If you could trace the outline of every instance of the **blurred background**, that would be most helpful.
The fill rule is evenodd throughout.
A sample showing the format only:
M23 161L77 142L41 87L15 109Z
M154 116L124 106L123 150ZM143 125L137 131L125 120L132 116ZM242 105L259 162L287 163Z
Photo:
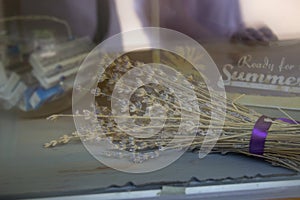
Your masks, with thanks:
M42 1L30 0L23 1L17 0L1 0L1 19L0 23L1 31L1 61L2 83L11 78L12 83L5 90L9 92L9 88L16 88L15 96L7 96L3 88L1 102L2 107L9 109L14 108L27 112L41 108L45 104L61 98L72 89L72 82L80 63L90 50L106 38L118 33L148 26L154 26L168 28L179 31L190 36L204 45L219 66L236 61L228 58L233 55L237 57L270 44L292 44L297 43L300 33L300 15L297 11L300 5L297 0L282 1L278 0L272 1L227 0L222 2L205 0L200 1L192 0L185 1L179 0L154 0L150 1L142 0L85 0L63 0L59 1L46 0ZM233 42L234 41L245 46L239 49ZM124 37L120 44L130 45ZM265 47L266 55L271 51L276 50ZM220 54L228 54L225 59L221 58ZM67 55L59 53L67 51L71 49ZM217 52L215 45L221 47ZM225 49L221 53L220 49ZM145 33L145 42L147 37Z

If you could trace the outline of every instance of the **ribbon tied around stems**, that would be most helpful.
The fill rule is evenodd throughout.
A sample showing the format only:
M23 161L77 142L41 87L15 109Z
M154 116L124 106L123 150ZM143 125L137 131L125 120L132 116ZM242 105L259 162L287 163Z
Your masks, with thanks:
M259 155L263 155L264 153L265 142L268 134L268 130L269 130L272 124L272 122L268 120L264 120L266 119L270 119L270 118L265 116L261 116L257 121L252 131L252 133L249 146L249 152L253 154ZM278 118L276 119L291 124L300 124L300 122L298 121L293 120L285 118Z

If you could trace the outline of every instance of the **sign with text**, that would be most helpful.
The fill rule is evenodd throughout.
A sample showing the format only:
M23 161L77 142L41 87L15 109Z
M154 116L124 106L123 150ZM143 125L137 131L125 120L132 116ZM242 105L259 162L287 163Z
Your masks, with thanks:
M267 47L269 51L256 51L248 52L243 55L240 55L238 59L231 63L220 65L219 66L227 91L232 92L248 94L254 94L268 96L298 96L300 93L300 45L292 45L294 46L274 47Z

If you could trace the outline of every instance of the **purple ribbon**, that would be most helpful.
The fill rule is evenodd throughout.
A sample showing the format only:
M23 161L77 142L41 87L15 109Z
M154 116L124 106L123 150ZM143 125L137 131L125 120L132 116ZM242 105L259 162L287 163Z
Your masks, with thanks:
M265 120L266 118L271 119L265 116L261 116L257 121L252 131L252 133L249 146L249 152L253 154L259 155L263 155L264 151L265 144L266 138L268 134L268 130L269 130L272 124L272 122L266 122ZM287 123L292 124L300 124L300 122L289 119L283 118L279 118L276 120L280 120Z
M277 119L287 123L292 124L300 124L300 122L298 121L293 120L285 118L279 118Z
M272 124L271 122L265 122L266 116L261 116L257 121L252 131L251 140L250 138L249 152L253 154L262 155L263 155L264 151L264 147L266 138L268 133L268 131Z

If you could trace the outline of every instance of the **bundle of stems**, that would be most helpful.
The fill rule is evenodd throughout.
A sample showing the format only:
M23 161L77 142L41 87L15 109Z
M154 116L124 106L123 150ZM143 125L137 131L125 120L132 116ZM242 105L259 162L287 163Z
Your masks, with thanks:
M129 107L123 99L117 99L123 107L124 112L128 111L130 115L117 115L113 114L110 102L112 99L112 93L119 78L132 69L143 65L143 63L134 61L125 55L113 63L99 78L98 87L91 90L80 86L75 86L75 90L91 92L95 95L95 105L92 105L91 109L79 111L74 115L67 115L59 114L50 116L48 119L53 120L59 117L77 117L94 121L95 126L91 127L82 127L82 131L77 131L69 135L65 135L57 140L53 140L43 145L47 148L61 144L65 144L72 140L78 140L89 141L96 144L101 141L106 141L111 147L108 151L102 152L103 156L119 158L127 158L136 163L140 163L152 158L158 157L162 151L173 149L187 149L192 151L199 150L205 139L208 129L217 130L221 131L220 138L210 140L217 140L212 152L228 153L227 152L239 153L264 159L274 165L283 167L300 172L300 126L296 121L292 124L276 119L266 117L264 120L272 123L265 141L263 154L261 155L250 153L250 142L254 126L257 121L262 115L242 105L238 104L235 100L219 98L218 104L222 104L226 105L226 111L213 109L221 105L215 105L216 102L211 101L211 95L219 95L208 91L203 79L190 74L184 74L184 76L193 87L193 91L196 96L195 100L198 104L198 109L185 109L177 99L178 94L175 95L171 89L158 84L148 84L138 88L132 95L129 102ZM159 128L161 130L150 137L134 137L126 132L131 131L119 127L115 119L126 119L130 118L138 127L135 132L145 133L154 132ZM150 71L142 72L151 74L150 78L159 80L165 75L163 71L156 70L149 67ZM199 115L198 123L187 120L182 126L182 112L189 113L193 116ZM150 116L149 111L153 106L158 104L163 108L165 116L158 111L157 116ZM151 120L165 118L164 127L148 126ZM173 81L173 86L182 90L178 91L188 91L192 89ZM188 133L178 131L181 125ZM212 111L216 112L220 117L212 117ZM212 126L210 124L221 124L223 125ZM218 120L225 119L224 124ZM126 88L130 88L130 83ZM163 79L166 81L171 81L167 79Z

